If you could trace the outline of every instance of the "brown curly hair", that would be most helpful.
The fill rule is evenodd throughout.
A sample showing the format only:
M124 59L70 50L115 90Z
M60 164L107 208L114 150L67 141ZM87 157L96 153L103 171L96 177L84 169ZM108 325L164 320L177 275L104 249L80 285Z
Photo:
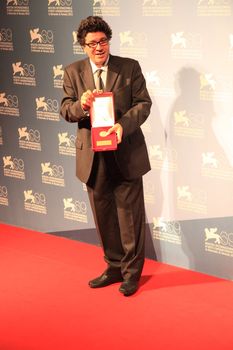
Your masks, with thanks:
M110 27L101 17L97 16L90 16L85 19L82 20L77 30L77 39L80 45L83 46L85 45L85 38L88 33L93 32L103 32L109 40L111 39L112 35L112 31Z

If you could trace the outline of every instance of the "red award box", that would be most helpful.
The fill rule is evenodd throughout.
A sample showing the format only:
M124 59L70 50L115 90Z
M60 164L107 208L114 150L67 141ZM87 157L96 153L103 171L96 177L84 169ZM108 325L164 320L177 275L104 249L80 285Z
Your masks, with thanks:
M114 107L113 98L113 92L106 92L104 93L94 93L95 98L92 105L90 112L92 128L91 132L92 138L92 149L95 151L100 151L117 150L117 140L115 132L107 136L106 135L107 130L112 127L115 123Z

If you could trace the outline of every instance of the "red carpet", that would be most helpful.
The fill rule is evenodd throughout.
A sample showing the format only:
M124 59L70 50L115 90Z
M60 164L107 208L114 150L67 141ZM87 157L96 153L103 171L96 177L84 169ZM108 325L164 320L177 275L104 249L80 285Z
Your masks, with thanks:
M145 265L140 289L135 295L128 298L123 296L118 292L119 284L96 290L90 289L87 284L88 280L98 275L105 267L102 258L102 250L98 247L49 235L0 224L0 350L93 350L98 349L105 350L178 349L215 349L224 350L233 348L233 282L227 281L148 260Z

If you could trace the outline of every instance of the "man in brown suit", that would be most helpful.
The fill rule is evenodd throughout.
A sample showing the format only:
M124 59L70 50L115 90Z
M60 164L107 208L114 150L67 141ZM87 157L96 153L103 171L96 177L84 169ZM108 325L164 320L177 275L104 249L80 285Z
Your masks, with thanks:
M86 184L90 202L96 226L102 245L107 268L103 274L89 282L90 288L100 288L118 282L122 282L119 291L126 296L134 294L137 290L144 263L145 233L145 213L143 191L142 176L150 170L150 165L144 137L140 127L150 114L151 100L148 94L144 78L137 60L110 55L109 42L112 36L111 28L103 19L97 16L90 16L81 21L77 34L78 40L88 57L84 59L73 63L65 68L64 79L64 95L61 105L61 116L69 122L76 122L78 127L76 144L77 156L76 161L77 177ZM101 69L101 88L114 94L115 125L108 130L108 134L116 132L118 146L116 151L93 152L91 144L91 128L89 111L94 99L93 93L96 89L99 69Z

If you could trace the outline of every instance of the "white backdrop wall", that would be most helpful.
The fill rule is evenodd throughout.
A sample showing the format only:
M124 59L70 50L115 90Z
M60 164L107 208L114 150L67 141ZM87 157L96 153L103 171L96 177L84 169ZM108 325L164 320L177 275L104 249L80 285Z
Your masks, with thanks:
M10 224L85 240L96 243L94 224L85 187L75 177L75 147L76 125L67 123L59 118L59 106L62 96L62 81L65 65L84 57L82 50L77 43L74 33L81 19L93 14L103 16L113 29L111 48L113 54L132 57L138 60L142 67L153 102L152 112L143 129L147 142L152 169L144 178L148 234L147 245L148 255L161 261L229 279L233 278L233 88L233 0L92 0L88 1L62 0L1 0L0 7L0 221Z

